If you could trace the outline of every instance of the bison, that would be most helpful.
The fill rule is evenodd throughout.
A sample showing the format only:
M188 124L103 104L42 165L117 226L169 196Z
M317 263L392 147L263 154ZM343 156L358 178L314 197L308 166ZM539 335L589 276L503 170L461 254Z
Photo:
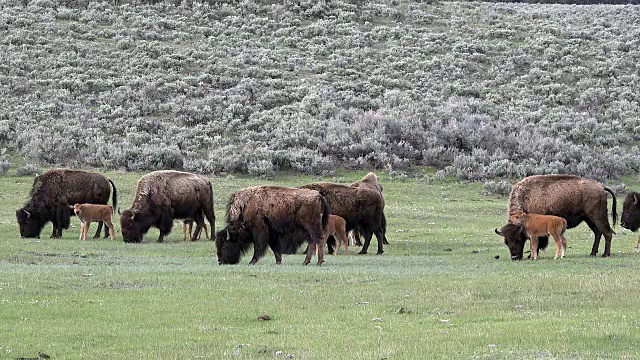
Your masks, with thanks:
M551 215L531 214L519 211L511 216L510 220L512 224L521 226L529 239L531 240L531 249L532 259L537 259L538 237L545 237L552 236L557 245L554 261L558 256L565 257L566 247L567 242L564 234L567 228L567 223L565 219L561 217Z
M348 255L348 251L349 239L346 232L346 224L345 220L341 217L336 215L330 214L328 222L324 232L324 241L326 242L327 238L330 236L336 237L338 241L337 242L335 252L337 254L342 244L344 244L345 250L345 255Z
M88 230L92 221L96 221L103 222L107 228L111 230L111 239L115 241L115 229L112 222L113 208L111 205L95 204L89 204L86 203L82 204L76 204L70 207L81 221L80 234L79 240L84 239L86 242Z
M358 229L364 234L365 241L359 254L366 254L372 237L375 234L378 241L377 255L383 254L383 241L386 230L386 219L384 213L384 201L381 192L364 187L355 187L339 184L327 182L319 182L302 186L301 188L315 190L326 198L332 213L345 219L346 223L346 231Z
M536 175L525 178L514 185L510 194L507 218L519 211L538 214L554 215L564 218L567 222L567 228L574 228L584 220L593 232L595 237L591 253L592 257L597 255L601 236L605 236L605 248L603 256L610 256L613 231L609 224L607 204L607 192L613 196L612 213L613 225L617 222L616 203L616 197L612 190L593 180L571 175ZM525 241L519 231L495 231L504 237L513 259L521 259Z
M211 182L204 176L178 171L167 170L151 172L138 180L135 197L131 208L124 211L120 214L120 219L122 235L125 242L142 242L143 235L153 226L161 231L157 242L163 242L164 236L171 232L174 219L193 219L196 223L196 228L191 239L193 241L197 240L204 225L204 216L208 219L213 233L215 226L214 202Z
M112 201L113 207L117 207L117 191L115 185L111 180L100 174L70 169L54 169L37 176L34 180L30 194L30 198L24 206L16 211L16 215L21 237L26 238L39 238L41 232L47 222L51 221L54 227L50 238L61 238L63 229L68 229L70 222L70 217L73 213L69 206L79 203L107 204L113 187ZM102 227L101 221L94 237L99 237ZM109 230L105 227L105 237L109 237Z
M292 241L297 243L296 247L306 240L309 244L307 255L304 261L305 266L310 262L314 249L318 246L318 266L324 262L324 252L323 231L328 223L329 213L329 207L325 198L316 191L278 186L255 186L236 192L231 196L227 206L226 227L217 233L215 238L218 260L219 264L238 264L242 255L246 252L252 243L255 251L249 264L256 264L259 258L263 256L269 246L274 252L276 263L281 265L282 257L282 248L287 246L286 241Z
M360 180L353 183L349 186L355 187L366 188L377 191L380 193L383 198L384 203L384 197L382 194L382 187L379 183L376 173L370 172ZM355 229L351 231L351 232L355 245L362 246L360 238L360 233L359 229ZM386 237L386 232L383 239L383 244L389 244ZM385 223L385 229L386 227L386 218L382 219Z
M187 233L189 234L189 238L191 238L192 234L192 229L194 221L193 219L184 219L182 222L183 240L186 241L187 237ZM205 236L206 240L209 240L209 236L208 229L206 224L203 224L203 229L205 233ZM198 240L200 237L199 235Z
M623 205L623 209L621 217L621 226L632 231L632 232L636 232L640 227L640 207L638 205L640 198L640 194L636 192L632 192L627 194L624 200ZM636 243L636 249L640 249L640 236Z

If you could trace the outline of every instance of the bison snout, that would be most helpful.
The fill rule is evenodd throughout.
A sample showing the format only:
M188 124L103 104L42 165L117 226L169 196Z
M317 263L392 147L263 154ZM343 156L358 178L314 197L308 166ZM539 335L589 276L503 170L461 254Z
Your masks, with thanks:
M511 258L513 260L520 260L521 257L517 255L512 255Z

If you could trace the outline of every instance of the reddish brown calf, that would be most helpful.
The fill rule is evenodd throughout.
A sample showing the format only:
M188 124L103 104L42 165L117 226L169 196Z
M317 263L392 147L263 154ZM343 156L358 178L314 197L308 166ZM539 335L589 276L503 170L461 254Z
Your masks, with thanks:
M81 221L80 234L80 240L84 239L86 241L87 234L91 221L102 221L110 229L111 239L115 241L115 229L112 222L113 208L111 205L94 204L83 203L85 204L77 204L70 206Z
M559 255L565 258L567 240L564 234L567 228L567 221L561 217L550 215L532 214L519 211L510 216L510 220L512 224L522 226L531 243L531 259L537 259L538 237L546 237L551 235L555 241L557 247L554 259L557 259Z

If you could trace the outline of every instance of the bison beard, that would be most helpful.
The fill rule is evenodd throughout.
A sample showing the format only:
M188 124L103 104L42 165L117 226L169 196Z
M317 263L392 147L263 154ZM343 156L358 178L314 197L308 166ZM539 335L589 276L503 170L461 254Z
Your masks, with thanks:
M241 257L253 243L254 253L250 264L255 264L265 253L268 247L271 248L278 264L282 261L282 249L289 247L297 247L306 241L313 245L307 253L304 264L309 263L317 243L323 251L323 230L327 223L329 206L326 201L318 192L314 191L276 186L258 186L239 191L232 195L227 206L227 227L216 234L216 246L219 264L238 264ZM319 251L318 258L318 264L324 263L323 256Z
M24 206L16 211L16 217L19 225L21 237L26 238L32 238L39 237L42 230L46 223L51 221L53 226L52 238L58 238L62 236L62 229L67 229L70 224L70 218L74 213L68 206L79 203L107 204L113 187L113 194L112 199L113 207L117 206L117 191L114 183L102 175L83 171L66 169L53 169L35 178L30 194L30 198ZM103 225L100 221L95 237L99 237ZM105 227L105 237L109 237L109 230Z

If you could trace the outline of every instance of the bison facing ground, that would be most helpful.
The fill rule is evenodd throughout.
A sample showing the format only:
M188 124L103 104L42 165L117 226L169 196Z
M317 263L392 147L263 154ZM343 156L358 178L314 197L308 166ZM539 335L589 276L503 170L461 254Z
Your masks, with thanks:
M163 242L164 236L171 232L174 219L193 219L196 223L196 228L192 236L193 241L198 239L206 217L213 232L215 225L213 194L211 182L204 176L183 172L166 170L152 172L139 179L133 204L131 208L122 212L120 218L122 235L125 242L142 242L143 236L153 225L160 230L158 242Z
M640 194L636 192L632 192L627 194L624 200L623 205L623 210L621 218L621 226L632 231L632 232L636 232L640 227L640 208L639 204L640 200ZM636 249L640 249L640 237L636 243Z
M609 224L607 204L607 192L613 196L612 210L612 217L614 226L617 220L616 205L616 198L614 192L596 181L571 175L538 175L525 178L513 186L509 200L507 218L519 211L537 214L552 215L564 218L567 222L567 228L577 227L583 220L594 233L595 238L590 255L595 256L598 252L601 236L605 236L605 248L603 256L610 256L613 231ZM505 237L505 243L509 248L512 259L521 259L524 247L524 242L521 231L496 232Z
M241 257L253 243L254 251L250 264L255 264L266 251L269 246L274 253L277 265L282 263L282 249L291 245L282 242L297 242L296 247L305 241L309 243L306 257L304 261L305 265L309 263L316 247L318 247L318 265L324 263L324 250L323 231L327 225L329 214L329 208L327 202L317 191L276 186L255 186L237 192L232 195L227 206L226 227L216 234L216 245L219 264L238 264Z
M102 175L83 171L66 169L55 169L46 172L34 179L29 199L23 208L17 210L16 215L19 226L21 237L26 238L38 238L44 226L50 221L53 225L52 238L61 238L63 229L68 229L70 224L70 216L74 213L69 207L77 203L107 204L113 186L112 203L115 209L117 205L117 191L113 182ZM94 237L99 237L102 226L101 221ZM108 228L105 228L105 237L109 236Z

